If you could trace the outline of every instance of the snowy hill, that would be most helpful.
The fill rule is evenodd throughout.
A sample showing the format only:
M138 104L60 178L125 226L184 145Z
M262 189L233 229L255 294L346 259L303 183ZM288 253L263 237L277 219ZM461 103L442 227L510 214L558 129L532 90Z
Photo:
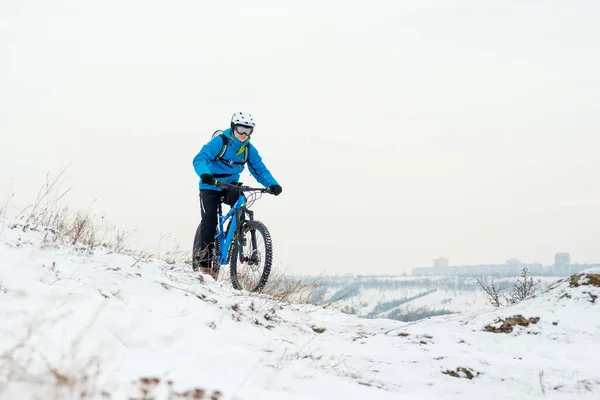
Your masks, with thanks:
M600 394L600 372L597 367L600 350L600 269L558 281L543 293L511 307L484 312L441 316L408 324L388 319L364 319L316 306L284 304L259 295L236 292L225 284L191 272L187 265L172 265L160 260L145 260L96 248L92 255L85 246L63 244L58 236L45 231L24 230L22 226L6 224L0 230L0 399L89 399L166 399L201 398L250 400L267 399L543 399L599 398Z
M390 318L408 322L430 316L472 311L485 312L493 309L486 294L475 277L455 276L431 276L425 277L403 276L388 276L337 276L321 278L318 282L319 290L315 292L313 297L319 297L317 304L330 304L330 308L338 309L344 312L368 318ZM483 281L489 284L491 278L498 287L511 288L519 277L488 277ZM544 289L563 277L535 276L536 289ZM302 277L307 284L316 279L313 277Z

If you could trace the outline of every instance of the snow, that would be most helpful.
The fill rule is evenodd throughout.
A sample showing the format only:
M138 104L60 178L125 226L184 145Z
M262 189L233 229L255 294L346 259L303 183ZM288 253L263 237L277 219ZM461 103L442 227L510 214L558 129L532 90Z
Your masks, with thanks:
M192 272L188 265L149 259L62 243L58 237L49 238L46 233L6 224L0 235L0 399L67 398L144 398L142 389L147 387L149 399L184 398L183 392L198 389L216 398L241 400L272 399L482 399L555 399L600 398L600 373L596 364L600 349L600 297L600 290L589 277L600 272L592 269L578 280L562 279L541 294L510 307L435 317L411 323L382 319L364 319L315 305L278 303L267 296L235 291L224 283ZM495 333L484 330L500 327L502 319L518 315L539 320L526 326L513 325L511 333Z
M332 304L333 308L361 316L393 318L394 313L404 315L421 310L435 312L442 314L469 311L485 311L493 309L485 293L477 282L477 278L456 276L452 277L405 277L379 276L371 279L354 279L346 281L342 278L339 285L332 285L330 280L323 296L326 302L335 299ZM539 288L545 288L555 282L560 277L546 277L534 276L533 278ZM516 277L500 277L494 279L495 284L501 287L506 286L510 287L515 283ZM401 305L385 307L385 311L377 311L377 306L383 303L390 303L398 300ZM393 281L406 284L393 286L389 284Z

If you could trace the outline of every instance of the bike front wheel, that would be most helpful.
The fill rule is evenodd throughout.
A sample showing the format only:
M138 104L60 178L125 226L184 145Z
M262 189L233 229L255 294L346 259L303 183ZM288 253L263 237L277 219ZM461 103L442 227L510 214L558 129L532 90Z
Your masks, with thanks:
M262 222L253 220L251 221L244 221L240 230L241 234L239 238L237 232L234 238L230 264L230 272L233 287L238 290L245 290L253 292L261 291L266 285L271 269L273 252L271 236L267 228Z

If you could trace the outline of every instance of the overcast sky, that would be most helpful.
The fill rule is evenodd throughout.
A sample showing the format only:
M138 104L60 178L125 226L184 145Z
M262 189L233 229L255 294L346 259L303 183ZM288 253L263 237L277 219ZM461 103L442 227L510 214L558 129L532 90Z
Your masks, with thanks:
M551 265L555 251L571 251L573 262L600 262L600 23L600 1L585 1L339 1L51 1L1 1L0 10L0 201L14 192L14 206L30 205L49 173L55 175L68 166L64 186L70 188L69 205L103 214L123 229L136 230L134 245L156 251L161 237L168 234L188 250L199 218L198 181L191 161L215 129L227 129L232 112L247 109L258 121L252 141L284 191L280 197L264 196L254 205L258 218L267 224L274 238L276 267L295 273L399 273L408 268L431 265L433 258L446 256L452 265L504 262L508 257ZM243 183L257 183L245 172Z

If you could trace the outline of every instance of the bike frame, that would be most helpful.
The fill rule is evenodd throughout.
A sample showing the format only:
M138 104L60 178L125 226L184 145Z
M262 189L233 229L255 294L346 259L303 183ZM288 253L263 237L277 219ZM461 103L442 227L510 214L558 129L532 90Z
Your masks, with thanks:
M239 216L243 211L247 212L246 206L246 197L242 191L238 200L225 216L223 216L221 207L219 207L218 216L218 222L219 232L215 236L215 241L219 239L220 245L219 264L223 265L227 264L227 256L229 253L229 249L232 243L234 234L238 228L238 224ZM225 224L230 220L229 229L225 238Z
M219 232L215 235L214 240L219 241L220 247L220 252L218 261L221 266L227 264L227 260L231 244L232 244L234 235L237 232L241 234L240 217L244 214L248 215L250 221L254 219L254 212L246 208L247 198L243 190L240 190L240 195L237 201L225 216L223 216L222 209L222 204L219 204L218 213L218 224ZM248 190L266 192L266 189L258 189L246 187ZM256 248L256 239L253 234L251 238L254 248ZM227 235L225 235L225 224L230 221ZM239 255L243 257L243 253Z

